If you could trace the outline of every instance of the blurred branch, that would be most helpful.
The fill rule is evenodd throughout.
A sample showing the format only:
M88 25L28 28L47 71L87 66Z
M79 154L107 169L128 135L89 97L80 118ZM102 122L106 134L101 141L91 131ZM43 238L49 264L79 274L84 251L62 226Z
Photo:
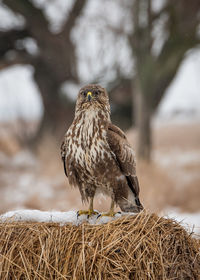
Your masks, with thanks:
M139 0L135 0L134 4L132 6L133 23L133 27L134 29L132 33L128 35L128 38L130 46L134 46L134 48L132 48L133 53L135 54L135 51L138 47L138 34L140 33L139 30L139 11L140 9L139 4Z
M23 48L23 50L17 50L16 47L16 41L22 39L23 39L29 36L29 33L27 29L18 30L12 29L14 30L2 31L0 33L0 70L1 70L16 64L33 64L34 61L34 57L26 52ZM9 56L9 52L13 52L11 56Z
M12 29L14 30L4 31L6 32L1 31L0 34L0 57L4 55L7 51L15 48L15 44L16 40L22 39L29 36L29 34L27 30L26 29L20 30L16 30Z
M148 0L147 5L147 17L148 21L147 26L147 34L148 48L150 52L152 45L153 42L152 37L152 29L153 25L152 14L152 0Z
M169 2L166 2L166 3L159 11L155 12L152 11L152 22L157 20L157 19L161 17L161 15L165 14L164 13L168 12L169 4Z
M19 0L15 1L11 0L3 0L3 3L14 12L18 13L24 17L26 21L26 27L28 30L31 36L35 38L37 40L38 44L45 44L46 40L46 37L50 32L48 28L48 22L43 13L42 9L38 8L29 0Z
M139 9L140 11L139 7L140 9L139 4L139 0L135 0L135 1L132 7L133 7L132 9L133 17L134 29L136 33L139 27Z
M5 59L0 60L0 71L11 66L18 64L34 64L35 58L30 55L25 51L24 50L22 51L17 51L12 59L8 59L4 58Z
M65 23L63 27L63 31L61 33L66 36L69 36L69 34L72 28L75 24L76 19L79 17L84 7L87 2L87 0L76 0L73 6Z
M41 25L42 23L41 28L46 27L48 26L48 22L45 17L42 10L34 6L32 2L29 0L19 0L15 1L11 0L3 0L3 3L10 8L13 12L21 14L27 21L27 23L32 22L32 28L34 28L33 23L35 23L37 27L38 26L37 22L39 22Z
M154 93L152 106L154 110L159 104L164 94L167 87L171 83L177 72L182 62L187 51L191 49L197 45L200 41L197 36L197 32L198 20L197 12L200 8L199 1L192 1L189 6L187 10L187 2L185 2L186 6L182 3L180 3L175 8L173 4L168 5L168 27L169 34L167 39L163 45L162 49L155 63L155 67L157 74L154 83Z

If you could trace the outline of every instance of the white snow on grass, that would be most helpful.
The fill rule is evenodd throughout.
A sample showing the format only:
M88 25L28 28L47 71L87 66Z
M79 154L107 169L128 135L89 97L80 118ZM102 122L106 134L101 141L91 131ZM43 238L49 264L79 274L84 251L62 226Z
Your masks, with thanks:
M184 152L180 149L174 149L170 151L167 151L163 157L163 153L159 152L154 153L154 158L155 162L159 162L161 166L165 167L163 168L169 167L173 164L179 167L183 167L190 164L195 164L193 163L199 164L200 162L200 151L195 150L185 151Z
M102 216L98 217L98 215L94 215L88 218L86 215L77 216L77 212L75 211L62 212L56 211L51 211L29 210L20 210L10 211L0 216L0 223L17 222L28 222L51 223L58 223L62 226L68 224L79 225L85 222L94 225L104 224L116 219L122 216L127 215L136 215L133 213L117 213L114 217ZM200 213L179 213L177 209L171 209L165 212L165 217L174 219L187 229L189 232L193 232L200 235Z
M109 222L118 218L122 216L123 215L127 215L127 213L117 213L114 217L102 216L98 217L98 215L92 215L94 216L88 218L87 215L82 215L78 217L76 211L61 212L55 211L48 211L30 210L26 210L22 210L10 211L0 216L0 222L38 222L55 223L59 223L60 225L64 225L70 223L74 225L78 225L84 222L88 222L90 224L103 224Z
M177 221L183 226L191 232L198 234L199 239L200 237L200 212L190 213L183 212L179 212L179 209L175 208L171 208L173 209L166 209L164 212L164 213L167 218L171 218Z
M195 169L189 169L186 167L200 164L200 151L196 150L184 151L180 149L172 149L164 152L162 151L154 151L153 158L154 162L160 165L163 169L167 171L168 175L174 182L176 187L178 188L182 188L186 186L195 180L200 180L200 175L199 170Z

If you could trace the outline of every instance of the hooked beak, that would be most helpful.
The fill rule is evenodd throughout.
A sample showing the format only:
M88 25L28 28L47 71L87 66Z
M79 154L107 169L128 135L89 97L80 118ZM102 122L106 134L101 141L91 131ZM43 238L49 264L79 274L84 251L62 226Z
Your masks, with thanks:
M87 95L88 101L91 101L92 97L92 93L90 92L88 92Z

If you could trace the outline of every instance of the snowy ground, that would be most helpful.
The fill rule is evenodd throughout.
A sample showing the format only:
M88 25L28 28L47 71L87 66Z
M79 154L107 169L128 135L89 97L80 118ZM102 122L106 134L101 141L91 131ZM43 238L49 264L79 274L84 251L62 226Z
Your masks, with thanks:
M67 180L63 177L61 172L54 172L51 177L47 174L43 174L41 162L37 159L28 151L23 150L19 152L13 157L0 153L0 194L2 198L2 201L0 205L0 214L4 211L22 208L42 209L43 210L47 209L51 210L56 209L62 210L71 208L70 200L68 196L66 185ZM76 204L76 199L73 199L74 203ZM60 171L63 170L61 166Z
M200 174L199 170L194 168L193 170L185 170L188 166L192 165L196 165L200 166L200 149L199 151L195 150L185 151L183 153L181 149L176 149L176 148L169 151L156 151L154 154L154 161L158 163L159 161L160 166L166 170L168 170L168 174L169 176L172 180L176 180L176 187L179 188L183 188L183 187L188 185L191 181L195 180L195 179L200 181Z
M0 216L0 222L10 221L14 221L39 222L47 222L60 223L60 225L65 225L63 224L71 223L75 225L78 225L86 221L91 224L103 224L116 219L122 216L128 214L118 213L114 216L116 217L100 216L100 214L94 215L88 218L87 215L85 215L77 216L77 211L60 212L56 211L48 211L30 210L26 209L28 210L22 210L10 211Z
M141 185L141 195L145 206L151 211L159 212L173 207L177 207L176 211L173 211L175 216L185 217L187 221L196 219L197 227L199 227L198 219L200 208L200 175L199 171L200 165L200 146L199 142L200 134L197 130L200 124L196 124L193 128L191 123L189 126L174 127L158 129L155 136L154 164L160 168L166 177L161 177L156 168L150 168L145 167L139 174L139 178ZM59 152L56 148L53 155L50 146L46 145L47 153L43 162L32 155L29 151L21 150L12 157L0 151L0 194L1 200L0 209L0 213L4 213L11 210L22 209L36 209L46 211L66 211L78 209L87 209L87 205L82 205L80 195L77 189L69 187L66 177L64 176L63 167L59 156ZM108 211L110 202L108 198L99 198L95 200L95 208L101 211ZM185 130L190 132L185 134ZM159 196L162 201L158 201ZM47 170L44 170L44 165Z
M167 209L163 212L167 214L164 216L174 219L179 222L186 228L190 230L189 231L197 233L199 236L200 239L200 212L194 213L180 213L179 209L173 208L175 209L171 208L173 209Z
M1 215L0 218L0 222L13 222L11 221L20 222L42 222L59 223L61 226L70 223L74 225L79 225L84 222L88 222L90 224L97 225L106 223L125 215L135 215L133 214L122 213L122 214L118 213L113 217L101 216L95 215L89 218L85 215L77 216L77 212L75 211L62 212L56 211L52 211L26 210L22 210L10 211ZM199 235L200 233L200 212L195 214L187 213L179 213L177 209L168 209L168 211L164 211L167 218L171 218L181 223L189 232L193 232Z
M0 151L0 195L1 199L0 208L0 213L11 210L20 209L25 209L56 210L60 210L62 211L87 208L87 205L82 206L81 198L78 189L69 187L68 182L64 174L62 163L60 157L59 150L55 150L55 154L50 153L51 148L48 145L47 150L47 157L43 161L35 156L27 150L21 150L13 156L10 156ZM102 204L105 199L102 198Z

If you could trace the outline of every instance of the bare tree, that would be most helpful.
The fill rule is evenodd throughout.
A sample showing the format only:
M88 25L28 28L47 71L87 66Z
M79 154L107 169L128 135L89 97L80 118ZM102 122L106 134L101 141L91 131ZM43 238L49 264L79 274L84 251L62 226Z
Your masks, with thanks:
M150 160L152 142L151 127L151 118L165 93L166 89L170 84L175 76L186 53L190 49L198 45L200 41L198 35L198 31L200 20L200 1L196 0L186 1L188 0L165 1L165 5L157 12L152 7L152 0L135 0L132 7L133 25L133 30L129 37L129 41L131 46L136 65L136 75L133 84L133 94L136 116L136 121L139 131L139 137L138 141L139 145L138 153L140 158ZM156 41L155 30L156 27L160 27L161 35L160 42ZM160 47L157 51L155 47L159 43Z
M49 30L49 23L44 14L43 10L35 6L31 0L19 0L15 1L9 0L3 0L4 4L15 13L20 14L25 20L25 26L21 29L16 29L0 32L0 69L16 64L30 64L35 68L34 77L42 97L44 108L44 114L37 137L39 140L47 131L55 133L62 127L63 121L67 122L66 117L70 118L71 114L67 114L67 110L70 110L69 104L64 101L60 94L60 87L62 83L68 80L73 81L77 81L78 77L76 69L76 62L75 47L70 37L70 34L75 24L76 20L80 15L87 1L88 0L78 0L74 1L72 8L60 32L55 34ZM20 39L24 39L28 37L33 38L36 42L39 50L36 54L32 55L24 49L17 48L16 42ZM15 55L10 59L8 59L7 53L12 50Z
M127 16L122 17L125 23L119 21L119 27L107 19L113 15L108 16L100 11L91 19L96 22L101 19L104 24L96 24L104 29L102 34L106 33L108 29L115 33L114 42L110 41L111 48L116 49L115 44L116 38L123 36L123 38L128 34L128 41L131 48L134 61L136 74L133 78L132 87L136 123L139 129L139 157L146 159L150 159L152 142L151 129L151 120L152 116L159 104L167 88L174 78L187 51L193 48L199 44L198 29L199 25L200 1L196 0L186 1L188 0L163 1L164 6L158 10L153 9L154 0L139 0L125 1L119 0L118 4L121 9L127 9L131 8L132 31L123 27L126 23ZM43 10L35 6L32 0L2 0L4 4L16 13L22 15L25 20L25 25L23 28L0 32L0 70L11 65L18 63L25 63L33 65L35 70L34 77L42 96L45 111L38 135L38 139L47 131L56 133L62 126L63 120L70 122L72 108L67 100L67 103L60 94L60 87L62 83L68 80L73 81L78 81L77 66L74 44L70 37L71 32L75 24L76 20L81 14L88 0L78 0L74 1L69 14L64 25L59 33L52 33L49 29L49 23L44 15ZM128 78L121 68L119 69L119 62L113 61L113 65L108 64L110 69L115 69L117 74L110 83L115 83L110 88L122 86L121 80L130 85L130 74ZM18 41L28 37L33 38L37 43L39 51L34 56L27 52L25 48L19 49L16 44ZM8 50L14 51L15 56L8 60ZM88 30L85 30L84 37L84 42L87 41ZM157 34L157 27L161 34L159 40ZM102 78L108 72L103 70ZM92 63L93 66L92 71L96 67L96 63ZM102 49L103 42L101 40L99 45ZM93 61L90 54L87 56ZM102 58L100 64L104 63ZM129 101L130 96L125 99ZM105 63L105 70L108 65ZM109 88L108 81L106 86ZM106 49L104 48L103 56Z

